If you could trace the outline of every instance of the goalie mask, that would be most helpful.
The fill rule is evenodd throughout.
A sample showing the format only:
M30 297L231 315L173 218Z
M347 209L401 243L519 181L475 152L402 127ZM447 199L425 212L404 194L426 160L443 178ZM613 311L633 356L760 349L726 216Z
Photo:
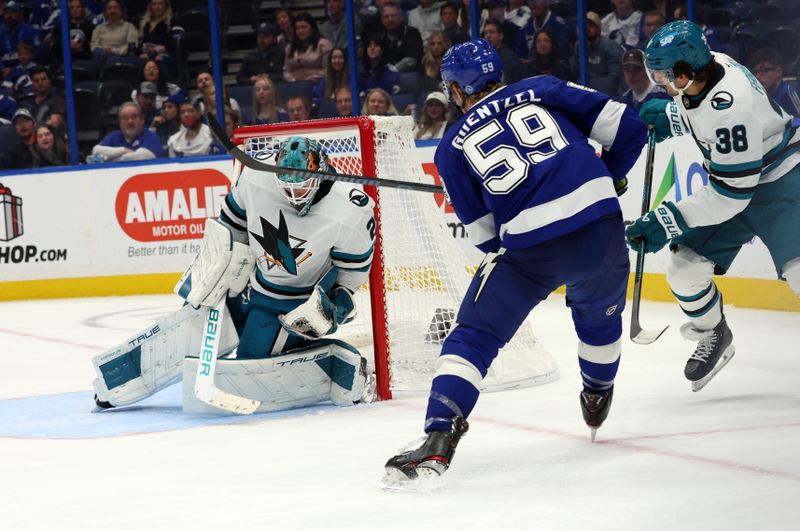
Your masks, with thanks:
M321 145L316 141L308 138L296 136L290 138L281 144L277 159L278 167L327 172L331 172L332 168L327 157L322 150ZM284 194L299 216L303 216L308 213L320 185L320 179L307 177L303 175L287 173L276 173L278 187Z

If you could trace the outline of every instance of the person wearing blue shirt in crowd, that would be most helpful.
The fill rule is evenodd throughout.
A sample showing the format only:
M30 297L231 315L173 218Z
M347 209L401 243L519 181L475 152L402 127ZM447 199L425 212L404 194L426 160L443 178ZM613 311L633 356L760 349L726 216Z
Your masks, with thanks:
M655 31L666 23L666 18L664 14L656 10L646 12L642 17L639 35L639 40L636 46L636 48L643 50L645 49L651 37Z
M567 301L578 338L578 360L584 385L578 399L585 423L593 430L601 426L609 414L621 351L622 318L629 273L629 260L624 238L624 225L615 182L623 181L641 153L646 140L646 127L633 110L601 93L545 74L503 86L500 56L486 40L476 39L450 48L441 65L443 87L465 114L444 133L433 158L453 209L467 229L469 240L487 255L476 272L460 306L456 322L443 344L432 383L423 430L427 435L418 446L411 446L387 461L384 482L391 489L443 474L448 468L460 438L468 429L467 420L479 397L481 383L501 347L510 341L531 310L559 286L566 284ZM602 145L599 158L589 139Z
M6 125L11 124L12 117L17 109L17 102L11 97L0 92L0 125Z
M26 42L34 46L35 50L40 44L40 40L34 28L22 21L23 15L20 3L14 0L5 3L3 14L3 23L0 27L0 58L3 62L5 67L15 67L18 63L18 44L21 42Z
M663 86L653 83L647 74L644 63L645 59L644 52L638 49L633 49L625 52L622 61L624 77L628 90L621 96L620 101L638 112L641 106L646 102L653 99L671 99L667 93Z
M761 48L750 57L750 68L767 91L770 97L787 112L795 117L800 117L800 96L794 86L783 81L782 59L778 51L773 48Z
M515 52L519 58L526 58L530 56L535 46L535 37L541 30L549 30L556 40L555 44L557 48L565 57L569 57L569 52L572 48L572 43L575 39L565 21L549 9L550 0L528 0L532 15L521 29L517 35Z
M126 102L121 105L119 111L119 121L120 129L108 133L99 144L93 147L91 156L87 157L87 162L92 163L111 161L126 161L145 160L165 157L166 155L157 134L149 129L145 129L143 116L141 110L137 104L132 102Z

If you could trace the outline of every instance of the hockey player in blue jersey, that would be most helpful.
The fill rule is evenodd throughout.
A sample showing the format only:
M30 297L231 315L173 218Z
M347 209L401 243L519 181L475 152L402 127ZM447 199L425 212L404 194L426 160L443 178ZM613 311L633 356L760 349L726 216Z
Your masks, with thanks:
M722 296L712 279L714 274L724 274L743 245L758 236L769 249L778 275L786 279L795 293L800 294L800 133L792 123L792 116L769 97L764 88L748 70L724 54L711 52L701 29L690 21L675 21L660 28L653 35L646 49L646 66L652 78L664 86L673 100L654 100L643 104L639 114L655 131L657 141L685 134L691 134L704 158L704 164L709 173L709 185L677 203L666 202L637 220L627 230L627 238L634 249L656 252L669 243L672 251L666 276L672 291L690 322L681 328L682 335L699 343L686 364L684 372L694 391L700 390L734 355L731 331L723 313Z
M465 295L457 317L457 324L444 342L432 384L424 425L425 439L387 461L384 482L388 487L442 474L449 466L460 438L468 429L467 420L479 396L479 384L501 347L509 341L534 307L562 284L567 286L567 300L579 340L578 357L583 383L579 401L584 420L593 431L600 427L609 413L621 350L622 319L629 271L629 259L615 181L622 182L640 154L646 139L645 125L631 109L601 93L548 76L537 76L503 87L500 57L484 39L475 39L448 49L440 68L444 86L451 100L463 110L464 116L446 132L438 146L434 159L456 214L466 226L471 241L486 254ZM602 157L597 157L589 137L602 146Z

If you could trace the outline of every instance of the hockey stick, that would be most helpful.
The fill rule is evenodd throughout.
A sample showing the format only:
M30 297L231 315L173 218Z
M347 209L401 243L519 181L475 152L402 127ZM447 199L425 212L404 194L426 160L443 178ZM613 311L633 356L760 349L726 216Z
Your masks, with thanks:
M216 387L214 383L214 378L219 350L220 337L222 332L225 307L225 296L217 305L208 308L203 331L203 340L197 370L194 391L198 399L217 408L233 413L242 414L252 414L260 405L261 401L249 399L228 393Z
M650 344L657 340L666 330L668 326L660 330L643 330L639 320L639 315L645 254L644 245L637 253L631 314L630 337L632 341L638 344ZM655 149L655 131L651 128L648 133L648 144L644 182L641 215L645 214L649 211L653 172Z
M250 156L232 142L225 131L214 116L208 113L206 117L213 134L226 150L230 154L244 166L255 170L285 174L297 175L307 178L317 178L322 180L347 182L356 184L376 186L433 193L444 193L443 187L434 184L418 183L389 179L343 174L338 174L308 170L284 168L262 162Z

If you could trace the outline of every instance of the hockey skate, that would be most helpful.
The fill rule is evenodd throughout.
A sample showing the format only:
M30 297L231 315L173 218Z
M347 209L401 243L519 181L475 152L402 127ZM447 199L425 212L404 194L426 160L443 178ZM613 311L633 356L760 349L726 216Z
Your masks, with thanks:
M714 329L706 331L697 330L691 323L684 324L681 328L681 333L684 338L699 341L698 345L686 364L684 372L685 376L691 383L692 391L696 392L703 388L734 356L735 350L732 343L733 335L727 324L725 316Z
M385 466L386 473L382 480L382 485L385 490L396 491L400 492L410 490L431 490L437 486L437 480L449 467L454 455L456 447L460 439L468 430L468 423L463 417L454 417L450 430L440 430L432 431L425 437L412 443L400 451L401 453L388 460Z
M580 394L580 402L582 414L585 422L590 429L590 437L592 442L595 441L597 429L600 428L608 416L613 398L613 387L605 393L590 393L583 390Z

